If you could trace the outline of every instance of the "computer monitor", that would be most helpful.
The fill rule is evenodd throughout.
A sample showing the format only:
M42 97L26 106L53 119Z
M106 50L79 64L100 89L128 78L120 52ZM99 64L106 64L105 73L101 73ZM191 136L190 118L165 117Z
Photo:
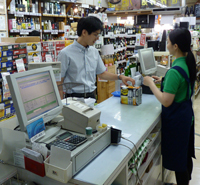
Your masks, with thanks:
M149 48L145 49L142 49L138 50L140 64L142 71L143 74L148 75L155 74L157 70L157 64L155 60L155 58L153 52L153 48Z
M43 118L44 123L48 122L61 113L63 107L53 72L52 67L43 67L45 68L36 69L23 72L19 73L15 73L8 76L7 77L8 84L16 112L21 131L26 131L26 126L41 118Z

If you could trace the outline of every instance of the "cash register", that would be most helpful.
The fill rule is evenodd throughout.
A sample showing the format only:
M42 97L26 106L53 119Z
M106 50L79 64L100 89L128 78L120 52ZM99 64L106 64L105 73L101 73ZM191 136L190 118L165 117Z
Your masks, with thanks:
M96 126L100 123L100 112L98 109L89 107L85 104L81 102L76 102L63 106L57 86L52 67L46 67L42 68L36 69L19 73L12 74L6 77L16 112L17 117L20 129L19 133L26 134L31 138L38 134L41 136L38 136L37 141L44 141L45 137L45 143L51 143L57 136L66 132L66 129L73 134L85 137L85 127L91 127L96 130ZM60 176L52 173L55 168L47 168L52 170L50 174L46 172L46 176L62 182L66 182L77 173L86 165L108 146L111 144L111 136L110 129L106 129L105 131L98 134L91 140L88 140L78 147L71 151L70 163L71 167L67 168L69 172L69 178L60 180ZM61 115L61 111L63 117L57 126L47 129L45 128L45 124L48 123L54 118ZM51 166L48 162L47 166ZM43 136L39 133L44 133ZM13 139L13 146L15 141ZM1 160L1 153L0 158Z

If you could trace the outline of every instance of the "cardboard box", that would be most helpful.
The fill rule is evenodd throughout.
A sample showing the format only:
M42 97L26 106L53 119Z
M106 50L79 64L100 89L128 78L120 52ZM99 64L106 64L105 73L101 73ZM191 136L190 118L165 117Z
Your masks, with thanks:
M52 57L52 62L55 62L55 50L53 51L42 51L41 54L42 58L42 62L46 62L46 54L50 54Z
M7 57L0 57L0 62L4 61L4 62L8 61L12 61L13 57L11 56Z
M12 67L13 66L13 62L12 61L9 61L5 62L1 62L1 67L0 65L1 68L5 68Z
M65 40L65 47L70 45L73 44L74 41L72 40Z
M6 57L13 56L13 50L11 49L12 50L2 51L0 49L0 57Z
M19 49L13 50L13 55L15 55L26 54L27 53L27 49L25 48L23 49Z
M141 104L142 102L142 87L138 86L140 87L126 86L122 86L121 89L121 102L122 104L135 105L137 106Z
M39 56L41 59L41 52L37 51L38 52L28 52L27 58L27 62L30 63L30 62L34 62L33 57L35 56Z
M47 41L49 42L44 42L40 43L42 44L42 51L51 51L55 50L55 45L56 45L54 41Z
M65 41L57 41L55 42L56 46L56 50L63 50L61 49L65 48Z
M9 45L1 43L0 49L1 51L5 51L12 50L13 49L13 45L9 44Z
M32 43L27 43L27 52L32 52L41 51L41 42L36 42Z
M13 60L12 60L14 67L16 64L16 60L18 59L22 59L25 65L27 62L27 54L19 54L21 55L17 55L13 56Z
M19 44L15 44L13 45L13 49L26 49L26 43L23 43Z
M25 37L7 37L1 38L1 42L12 43L21 43L36 42L40 42L40 37L38 36L29 36Z

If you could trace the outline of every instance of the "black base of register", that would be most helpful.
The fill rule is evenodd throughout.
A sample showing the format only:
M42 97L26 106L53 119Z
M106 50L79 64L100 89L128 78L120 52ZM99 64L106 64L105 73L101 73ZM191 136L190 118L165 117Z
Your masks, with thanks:
M153 94L153 93L149 87L144 85L142 85L142 94Z

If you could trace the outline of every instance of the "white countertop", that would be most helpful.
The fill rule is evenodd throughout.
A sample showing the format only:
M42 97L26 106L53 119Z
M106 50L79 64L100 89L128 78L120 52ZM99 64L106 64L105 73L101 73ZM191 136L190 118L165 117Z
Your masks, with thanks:
M131 134L131 135L128 139L135 143L137 147L140 145L147 136L147 134L158 122L160 118L161 110L161 105L154 95L143 95L142 100L142 104L138 106L124 105L120 103L120 97L112 97L96 106L101 112L100 122L105 123L118 129L122 130L122 133ZM90 184L107 184L112 183L113 180L112 177L123 162L131 152L127 147L123 146L114 146L112 145L107 148L81 171L74 177L71 182L77 183L81 181ZM133 145L129 142L122 139L120 143L134 149Z

